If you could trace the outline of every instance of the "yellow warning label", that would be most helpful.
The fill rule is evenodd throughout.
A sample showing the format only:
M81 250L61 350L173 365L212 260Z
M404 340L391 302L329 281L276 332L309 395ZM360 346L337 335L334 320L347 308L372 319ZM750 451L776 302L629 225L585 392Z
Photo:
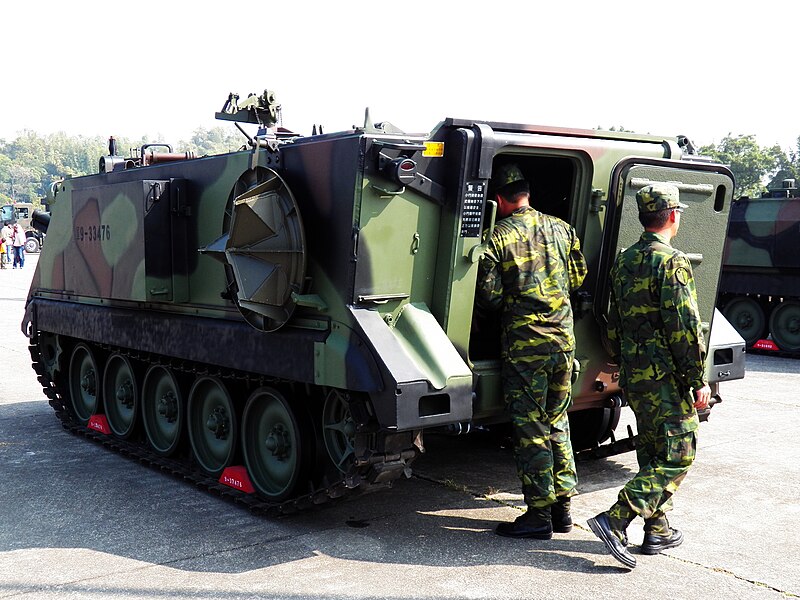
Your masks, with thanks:
M434 142L428 141L424 143L425 149L422 154L425 157L443 157L444 153L444 142Z

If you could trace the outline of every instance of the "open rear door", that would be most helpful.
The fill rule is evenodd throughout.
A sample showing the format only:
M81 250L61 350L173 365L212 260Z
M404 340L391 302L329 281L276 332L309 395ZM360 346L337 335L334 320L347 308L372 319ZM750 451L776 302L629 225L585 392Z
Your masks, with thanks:
M604 249L599 274L606 274L597 280L603 282L595 312L605 326L609 302L609 280L607 275L616 256L638 240L643 230L638 218L638 209L635 196L640 189L653 183L662 182L674 183L679 188L681 201L688 206L683 216L678 234L672 244L688 256L693 266L697 288L700 313L706 329L710 327L713 316L729 213L734 187L733 175L723 165L634 158L621 162L615 169L612 184L613 196L610 200L604 235Z
M699 308L708 346L706 369L709 382L716 396L716 383L744 377L744 342L715 307L723 253L734 186L733 174L724 165L633 158L616 165L612 181L613 196L610 200L604 235L604 248L600 268L602 286L595 305L595 311L605 332L609 305L609 269L617 254L637 241L643 229L638 220L638 210L635 195L644 186L657 182L669 182L679 186L681 203L689 205L683 216L678 234L672 244L687 255L692 263L697 288ZM716 323L712 330L712 320Z

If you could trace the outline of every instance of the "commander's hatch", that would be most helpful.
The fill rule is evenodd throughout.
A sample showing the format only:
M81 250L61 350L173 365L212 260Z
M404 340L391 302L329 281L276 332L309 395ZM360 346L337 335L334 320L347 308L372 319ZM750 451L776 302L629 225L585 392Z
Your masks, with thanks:
M694 163L643 158L632 158L621 162L615 167L611 184L612 196L609 200L598 281L601 285L595 300L595 312L605 331L610 294L608 273L615 258L621 251L637 242L643 230L638 218L638 209L635 195L642 188L657 181L676 184L680 191L680 201L688 206L683 215L679 231L673 242L673 246L685 253L692 263L698 295L699 308L705 328L709 327L713 316L729 213L734 186L733 176L727 167L718 164Z

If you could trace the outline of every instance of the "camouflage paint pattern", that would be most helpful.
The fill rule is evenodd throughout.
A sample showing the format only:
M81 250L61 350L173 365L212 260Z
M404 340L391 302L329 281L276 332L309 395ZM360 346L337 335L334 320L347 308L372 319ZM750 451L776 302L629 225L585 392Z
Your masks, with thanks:
M675 140L637 134L446 120L429 135L395 135L365 129L296 139L274 151L242 152L149 166L66 180L55 199L47 242L32 286L29 312L52 332L100 343L113 343L153 353L315 385L357 390L371 395L382 425L412 430L452 423L496 421L504 412L500 360L471 361L469 351L474 292L479 265L469 260L471 250L481 242L480 233L460 235L465 190L472 184L489 181L496 145L480 142L479 131L494 128L498 138L511 132L524 143L515 149L510 141L503 147L529 157L535 145L575 163L574 194L565 200L565 216L574 224L586 258L588 291L594 292L603 279L601 253L608 235L603 204L593 207L594 198L611 198L613 170L627 157L681 158ZM254 167L275 169L293 192L306 234L306 275L295 312L287 326L271 334L249 330L231 297L225 263L198 251L225 234L230 202L253 177ZM615 368L601 342L600 324L588 314L576 322L577 356L583 367L573 388L581 408L606 406L608 398L618 392L614 378ZM393 148L429 140L445 142L444 156L427 158L413 153L420 179L407 186L397 185L382 168L379 155L396 158L406 151ZM602 391L595 390L597 381L608 383Z
M797 251L797 240L800 233L800 197L788 198L743 198L736 201L732 207L723 265L723 274L727 273L730 267L749 268L756 274L760 268L775 269L800 269L800 255Z
M800 235L800 191L793 186L784 189L772 190L767 197L738 199L732 206L730 224L726 241L718 304L721 310L751 346L770 336L781 350L800 355L800 254L797 250L797 241Z
M574 351L573 316L569 295L582 284L587 272L587 266L581 250L580 242L573 228L561 220L539 212L530 206L516 210L511 216L498 222L489 241L487 250L480 261L476 302L487 309L500 310L503 335L502 351L504 359L517 360L529 356L541 356L556 352Z
M499 189L506 185L524 180L524 176L519 168L516 164L502 164L492 178L492 183L495 189Z
M252 169L253 153L242 152L65 180L51 207L50 249L41 259L31 291L41 321L55 332L105 344L111 339L142 350L318 385L369 392L383 424L403 429L470 420L473 375L431 313L434 265L439 244L441 207L409 189L402 193L383 193L387 183L357 167L369 141L361 132L341 135L322 144L301 140L282 150L279 173L293 189L306 230L307 288L296 290L300 302L290 328L261 336L239 326L239 310L226 292L229 284L224 263L207 253L197 254L225 233L226 214L242 180L251 186L258 178ZM76 297L84 309L64 323L62 305L42 304L43 299L61 301ZM150 327L137 329L135 319L118 318L134 309L150 311L140 320ZM257 158L260 168L279 167L275 157L263 151ZM190 329L187 321L171 322L171 315L190 315L196 321ZM103 312L90 311L88 306L100 303L108 308ZM436 398L428 408L418 408L427 396ZM387 243L394 250L387 256L383 251ZM396 395L405 392L401 407Z
M672 507L671 499L694 460L696 447L695 432L699 423L693 404L692 391L705 385L705 344L702 332L691 265L681 252L673 248L666 236L644 231L639 242L619 255L611 271L611 305L609 311L608 338L620 364L620 383L636 416L639 439L637 454L640 470L621 490L617 502L608 513L613 519L628 521L637 515L654 520L650 528L654 533L664 527L659 518Z
M652 382L673 374L686 388L699 388L705 385L705 342L703 337L691 264L681 252L672 247L667 237L644 231L639 242L619 255L611 271L611 306L609 310L608 337L613 351L620 364L620 385L626 390L648 389Z
M674 208L686 209L688 205L682 204L679 200L679 190L676 185L665 183L659 183L646 186L640 190L636 195L638 209L640 213L649 213Z
M557 352L547 356L532 356L516 361L503 361L503 383L508 411L511 417L517 473L522 483L523 498L529 508L542 508L555 503L558 497L570 497L576 493L577 477L567 414L571 401L573 352Z
M567 415L571 402L573 353L575 344L570 296L583 282L587 268L575 231L562 220L541 213L531 207L522 207L498 223L491 235L486 252L481 259L476 296L477 303L487 308L501 311L503 374L503 392L512 423L518 474L521 480L526 504L533 509L554 504L557 496L571 496L577 483ZM504 179L518 177L519 173L511 172Z
M666 533L665 513L672 509L672 499L695 459L696 451L696 431L699 425L697 414L691 407L691 393L672 376L653 383L651 391L627 391L627 398L636 415L638 437L636 453L639 470L620 490L617 501L609 511L609 515L616 519L629 521L638 515L645 519L645 530L657 534Z

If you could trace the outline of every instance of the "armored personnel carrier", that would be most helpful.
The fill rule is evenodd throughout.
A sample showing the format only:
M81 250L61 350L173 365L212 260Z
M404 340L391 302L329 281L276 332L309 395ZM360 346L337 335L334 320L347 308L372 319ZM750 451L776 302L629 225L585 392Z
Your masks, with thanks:
M777 351L800 357L800 253L797 248L800 237L800 190L793 179L786 179L781 188L771 189L758 198L742 197L731 205L730 224L724 254L719 303L723 312L751 348Z
M429 432L459 432L505 422L496 322L472 309L483 231L494 227L495 207L488 185L495 168L513 160L532 184L534 206L572 223L580 236L590 272L573 301L578 349L574 385L573 442L577 449L591 449L612 436L624 401L604 338L609 291L607 274L616 253L640 237L635 195L641 187L662 180L676 183L692 217L685 220L678 240L695 264L701 314L711 334L708 368L715 395L720 381L743 376L742 342L714 307L733 184L729 169L688 153L685 139L448 118L427 134L407 134L387 123L371 122L344 132L300 136L277 126L280 107L271 91L242 101L232 93L218 117L235 122L248 137L248 147L236 153L195 158L158 143L145 147L134 157L118 157L113 141L96 174L57 183L49 217L36 215L48 237L31 286L23 328L30 338L33 363L50 401L65 427L208 486L226 485L241 501L282 511L307 506L407 475ZM238 122L257 124L260 132L251 138Z

